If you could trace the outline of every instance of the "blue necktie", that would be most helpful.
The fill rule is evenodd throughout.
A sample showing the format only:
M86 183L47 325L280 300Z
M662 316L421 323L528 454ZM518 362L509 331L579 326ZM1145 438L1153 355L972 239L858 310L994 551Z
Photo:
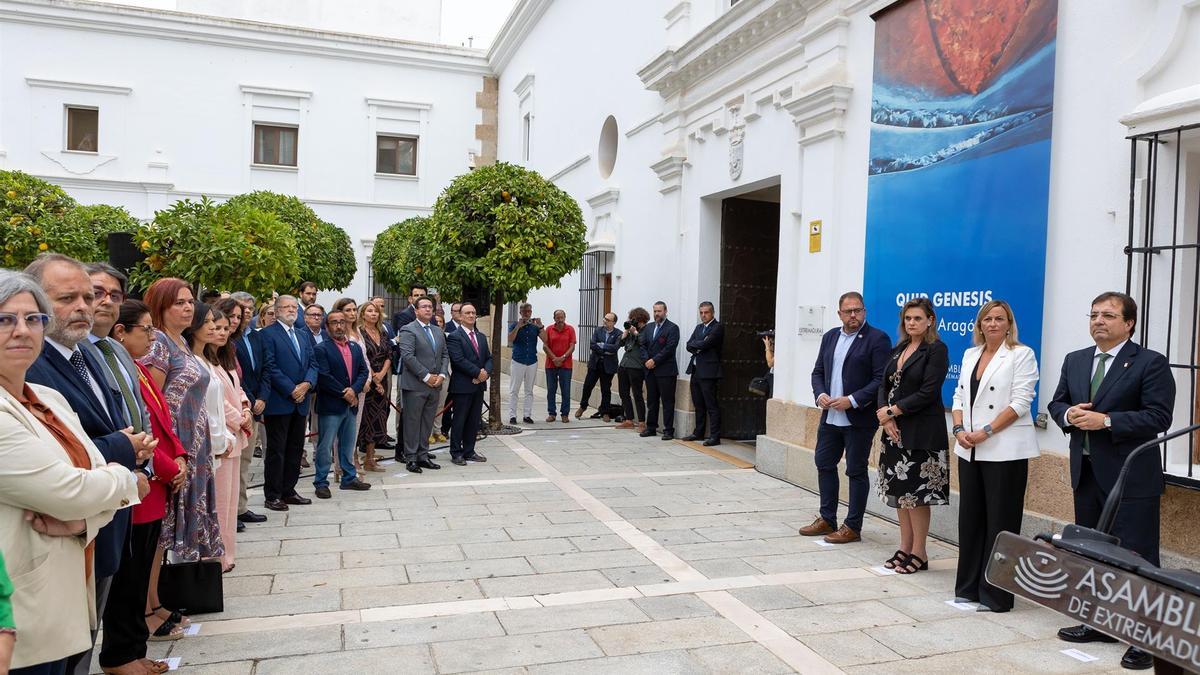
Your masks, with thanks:
M301 358L301 349L297 338L295 332L294 328L287 329L290 338L298 360Z
M426 324L424 327L430 342L432 350L436 351L436 341L433 335L430 325Z
M658 332L661 324L657 323L656 322L654 330L652 334L652 340L656 340Z
M250 364L251 369L254 370L255 369L255 365L252 346L248 338L248 334L243 336L243 340L245 344Z

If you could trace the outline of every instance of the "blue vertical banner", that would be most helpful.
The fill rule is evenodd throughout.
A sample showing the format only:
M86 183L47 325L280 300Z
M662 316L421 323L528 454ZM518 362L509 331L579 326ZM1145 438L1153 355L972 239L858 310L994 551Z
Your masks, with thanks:
M899 308L912 297L929 297L937 312L939 334L949 347L951 368L943 388L944 402L949 405L964 350L971 346L976 313L989 299L1007 300L1014 309L1021 341L1040 353L1044 288L1054 80L1057 0L903 0L877 13L872 100L864 290L871 322L898 338Z

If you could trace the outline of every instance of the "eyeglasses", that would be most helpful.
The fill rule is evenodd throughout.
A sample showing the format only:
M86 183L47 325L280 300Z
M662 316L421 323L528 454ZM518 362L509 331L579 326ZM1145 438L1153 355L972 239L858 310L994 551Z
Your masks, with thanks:
M127 331L140 330L144 332L148 336L154 333L155 327L151 324L123 324Z
M1111 312L1093 312L1088 315L1089 320L1094 321L1099 318L1102 318L1106 321L1111 321L1124 318L1122 316Z
M345 325L347 321L343 320L331 320L326 323L330 326Z
M851 315L851 316L861 314L865 312L865 308L852 308L844 310L838 310L840 314Z
M16 313L0 312L0 335L7 335L12 333L20 320L24 320L27 329L31 332L43 332L50 318L46 313L29 313L19 317Z
M126 296L122 291L113 291L111 292L99 286L94 286L93 289L95 300L100 301L107 297L109 298L112 303L119 304L123 302Z

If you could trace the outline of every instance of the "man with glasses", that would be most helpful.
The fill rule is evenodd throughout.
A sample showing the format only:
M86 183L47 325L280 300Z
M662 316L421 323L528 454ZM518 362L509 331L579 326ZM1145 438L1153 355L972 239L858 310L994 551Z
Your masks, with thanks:
M300 495L294 490L299 477L305 437L305 422L309 405L308 395L316 385L317 373L312 341L306 338L296 324L299 306L297 299L289 295L280 295L274 305L277 321L260 332L263 361L262 379L267 380L267 403L264 411L267 434L267 445L264 460L264 493L266 509L287 512L289 505L311 505L311 500Z
M343 472L339 488L343 490L368 490L371 486L358 478L353 459L357 436L356 415L360 404L359 395L366 383L369 371L361 346L347 339L348 322L343 312L335 311L328 315L329 339L316 346L315 359L318 371L318 385L314 407L319 418L319 438L314 458L316 466L313 482L316 496L322 499L330 499L328 474L333 458L333 444L337 442L337 461Z
M324 327L325 309L320 305L313 302L304 307L303 314L306 330L301 332L311 338L314 348L320 345L327 339L329 335ZM309 434L318 433L318 426L319 420L313 398L316 392L310 393L308 425ZM307 451L301 456L301 468L310 468Z
M876 394L891 352L890 340L885 332L866 323L866 312L862 294L848 291L839 298L838 315L842 325L827 332L823 337L811 378L815 402L822 411L814 458L818 473L820 515L809 525L799 529L803 536L823 536L826 543L841 544L859 541L869 491L868 460L872 440L878 425L875 409ZM846 474L849 485L849 503L846 517L839 529L837 522L839 489L838 465L844 453L846 460Z
M1094 529L1129 452L1170 429L1175 400L1175 385L1165 356L1140 346L1131 339L1137 320L1137 303L1128 295L1117 292L1105 292L1092 301L1088 329L1095 344L1066 355L1057 387L1048 409L1050 416L1070 438L1070 462L1076 524ZM1145 452L1134 461L1126 478L1112 532L1123 545L1154 565L1159 565L1160 502L1164 484L1160 452ZM1118 642L1115 638L1082 624L1057 631L1059 639L1073 643ZM1130 646L1120 662L1126 669L1149 669L1154 665L1150 654Z

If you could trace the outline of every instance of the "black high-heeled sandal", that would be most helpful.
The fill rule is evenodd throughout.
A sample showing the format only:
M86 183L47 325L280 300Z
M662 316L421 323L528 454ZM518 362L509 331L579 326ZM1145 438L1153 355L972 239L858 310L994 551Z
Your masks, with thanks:
M169 617L165 620L185 628L190 626L190 620L182 615L176 610L167 610L170 612ZM160 605L152 609L151 613L154 614L161 610L166 610L167 608L160 604Z
M893 556L885 562L883 566L887 569L895 569L906 562L908 558L908 554L901 550L896 550Z
M897 566L895 570L898 574L914 574L920 571L928 570L928 560L925 560L914 554L908 554L907 558L901 566Z
M147 641L172 641L184 638L184 631L176 622L169 620L164 620L157 629L156 629L147 637ZM153 611L145 615L145 618L157 617L156 612ZM178 627L178 632L175 631Z

